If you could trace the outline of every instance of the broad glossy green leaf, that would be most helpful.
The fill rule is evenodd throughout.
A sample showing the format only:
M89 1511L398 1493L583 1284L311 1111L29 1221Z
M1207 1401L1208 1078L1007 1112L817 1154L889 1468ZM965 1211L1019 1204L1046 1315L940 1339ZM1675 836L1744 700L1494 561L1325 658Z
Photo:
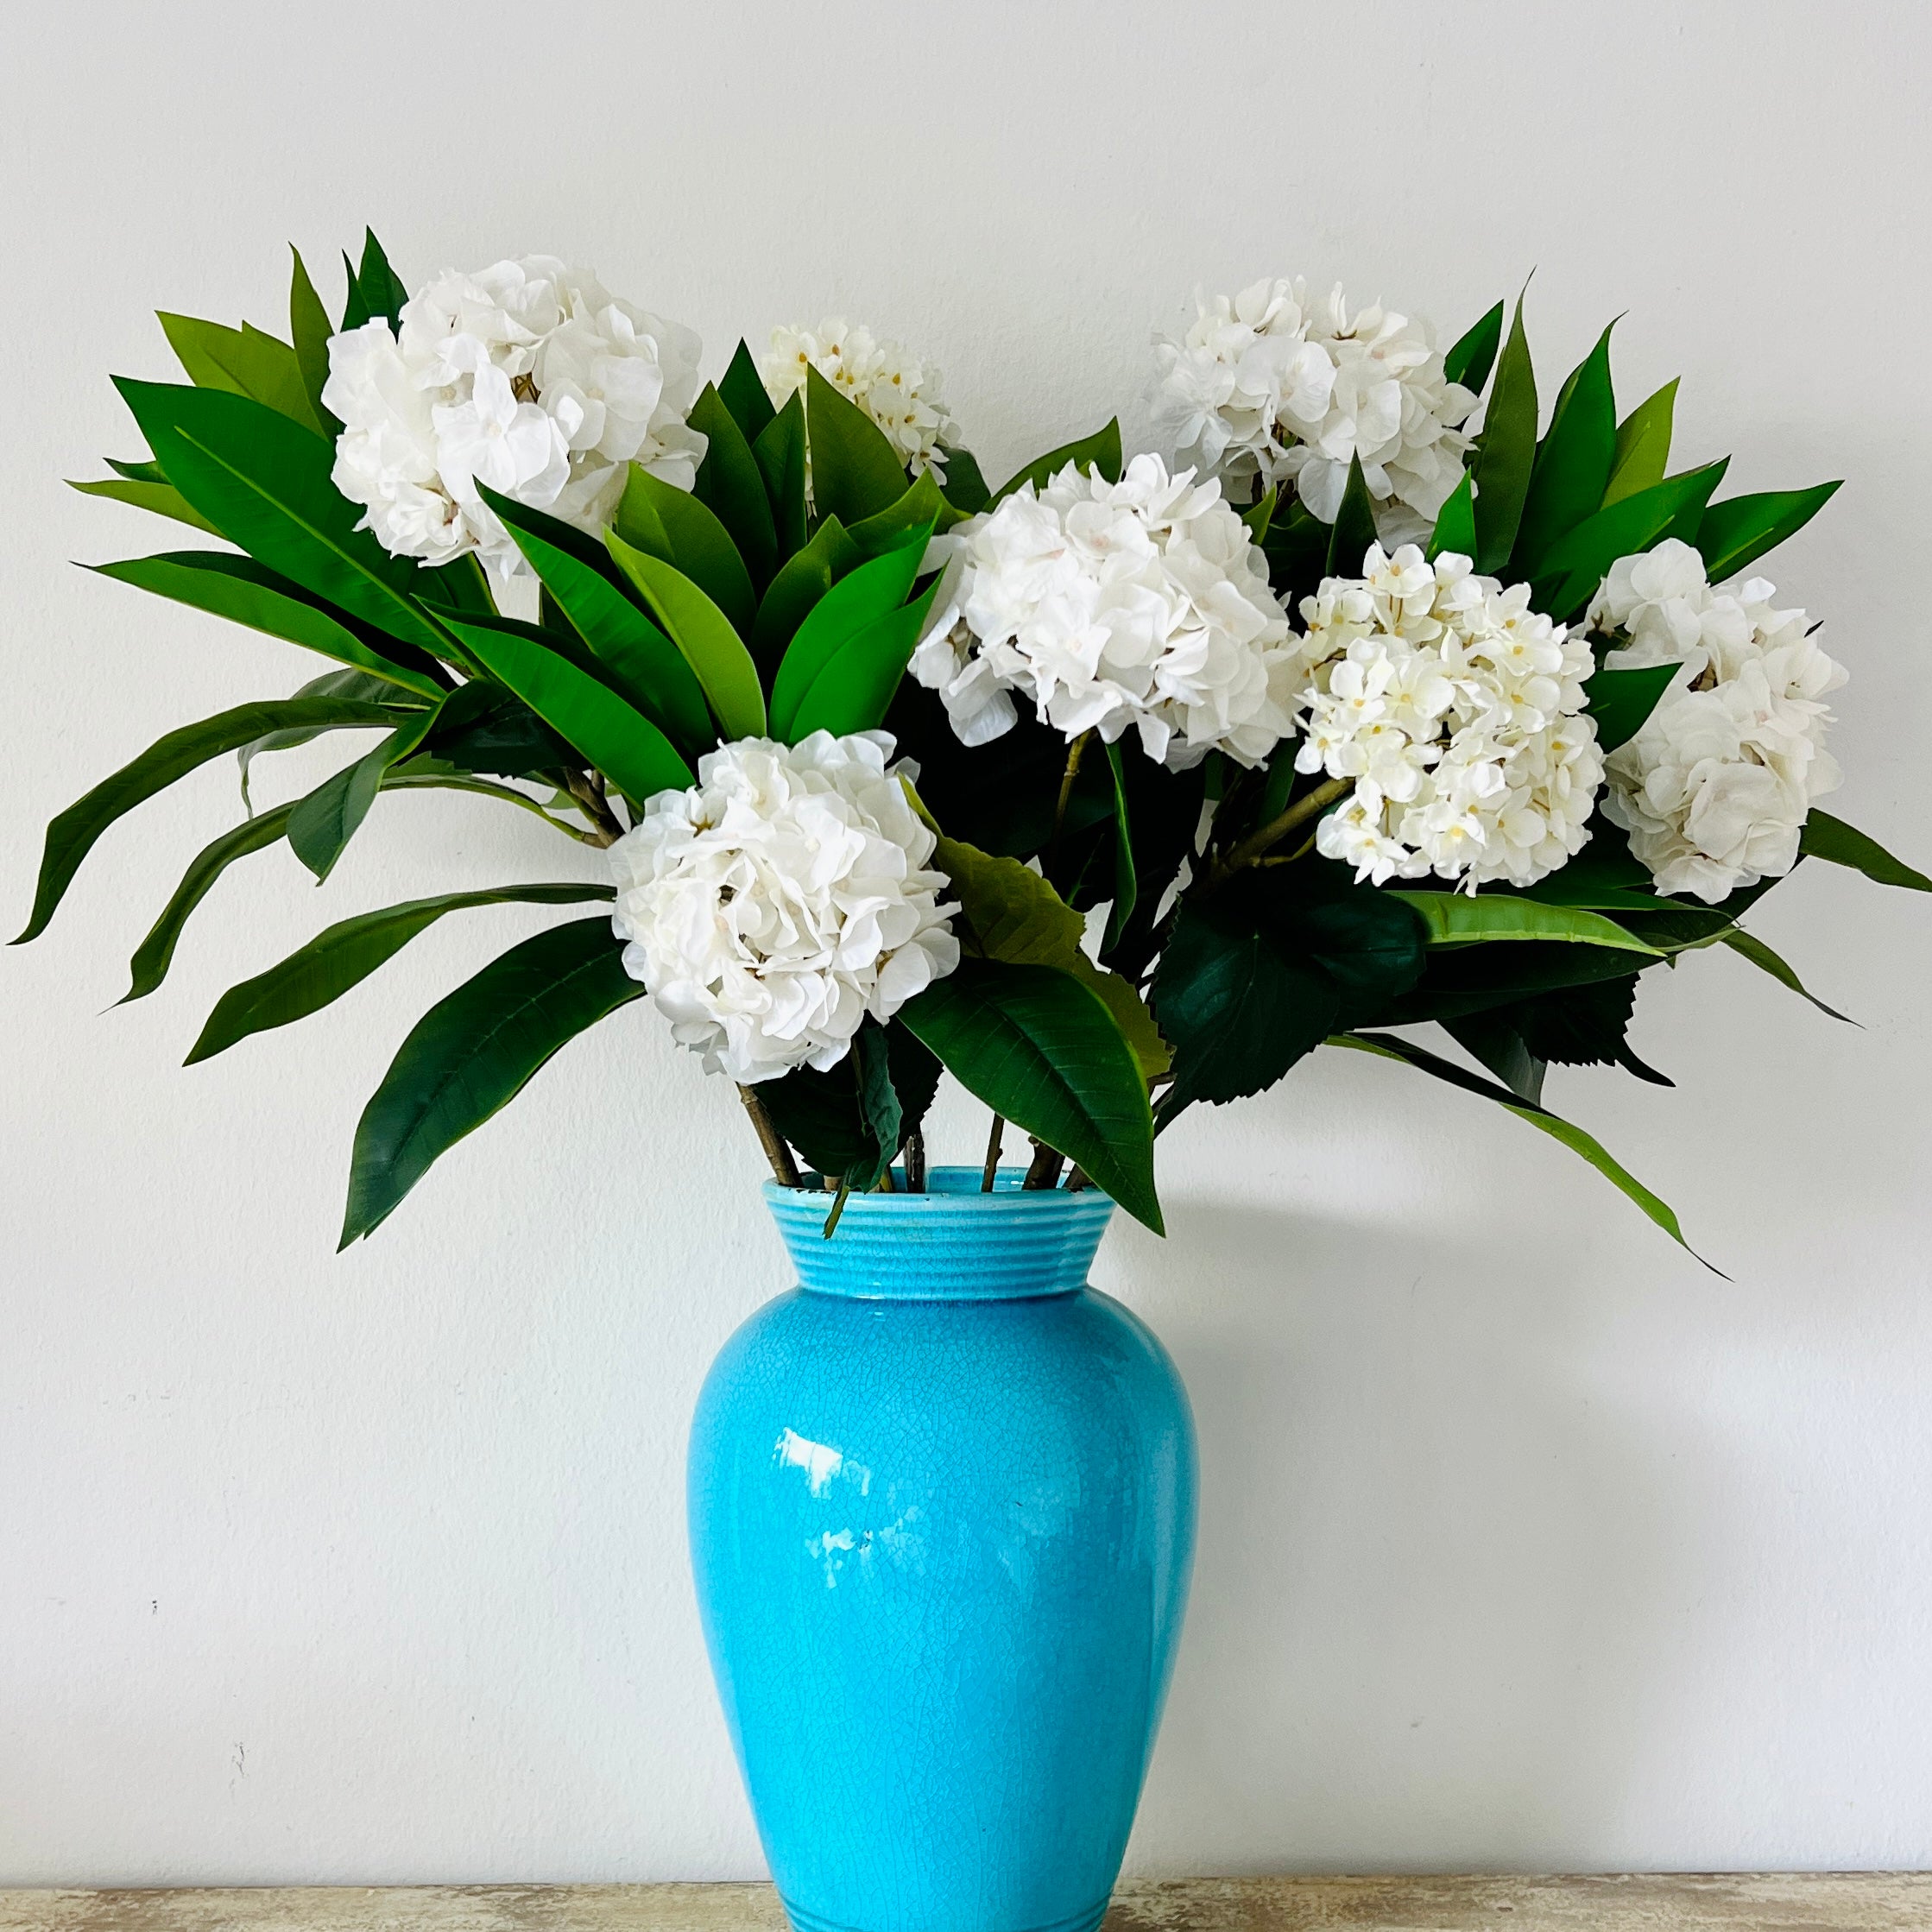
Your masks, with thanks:
M344 849L359 827L389 770L417 751L436 723L436 712L428 710L401 723L377 747L333 775L293 805L288 815L287 830L291 849L320 883L327 878Z
M513 948L432 1008L411 1032L363 1113L357 1128L341 1246L369 1234L390 1214L438 1157L503 1108L565 1044L646 990L623 970L622 949L604 916L548 929Z
M1540 562L1535 591L1534 607L1566 623L1582 611L1616 559L1646 550L1670 532L1681 518L1699 516L1727 467L1727 458L1672 478L1603 508L1556 542Z
M1801 833L1801 853L1859 871L1876 882L1913 890L1932 892L1932 878L1893 856L1872 839L1841 820L1813 807Z
M730 535L717 516L694 494L672 486L633 462L614 522L617 533L635 547L662 558L699 587L723 613L742 638L748 638L756 610L756 597L747 566ZM660 551L644 539L647 531L661 533L668 540L668 551Z
M412 559L389 557L369 532L356 528L361 512L333 485L333 448L323 439L249 397L117 378L117 382L167 477L192 505L249 555L325 601L434 656L445 652L449 640L412 595L417 569Z
M659 558L641 552L613 532L607 534L607 546L615 561L641 594L652 613L694 672L727 740L763 736L767 724L764 695L754 662L729 618L698 584Z
M788 737L799 705L841 647L905 603L918 574L930 529L929 526L908 535L902 533L900 546L853 569L819 595L793 633L773 680L770 708L770 729L780 737Z
M973 515L989 507L992 497L975 458L966 450L941 445L946 477L943 490L950 505L963 515Z
M209 843L193 861L173 896L130 962L130 986L121 1004L147 996L162 982L187 919L228 866L237 859L275 843L284 836L292 808L285 805L248 819Z
M1615 458L1617 431L1609 351L1613 324L1606 328L1588 357L1564 382L1537 455L1512 554L1509 574L1517 580L1531 575L1551 544L1601 508Z
M1506 303L1500 300L1444 354L1445 378L1479 394L1486 383L1500 342Z
M321 393L330 372L327 343L334 330L298 249L291 247L293 262L290 298L291 340L302 387L313 419L324 435L333 439L343 426L321 402Z
M1710 505L1704 512L1695 539L1714 584L1731 578L1804 526L1842 485L1834 480L1808 489L1749 495Z
M603 572L514 521L508 525L519 549L597 663L607 670L620 695L653 722L689 758L710 750L716 741L703 687L683 654L640 608Z
M812 502L819 515L837 515L848 528L896 503L907 487L906 471L891 442L864 410L843 395L813 366L807 366L805 395L809 436Z
M1329 1043L1403 1062L1462 1089L1493 1101L1582 1156L1638 1206L1647 1216L1692 1254L1673 1209L1627 1172L1591 1135L1540 1106L1482 1079L1398 1036L1387 1034L1351 1034L1335 1037Z
M1679 379L1673 379L1640 405L1618 426L1610 477L1602 496L1605 507L1664 480L1673 432L1674 404Z
M1430 945L1455 946L1489 942L1558 941L1588 944L1658 957L1658 950L1639 939L1614 921L1593 912L1508 895L1427 891L1404 891L1384 887L1385 894L1411 906L1426 923Z
M1503 568L1514 549L1536 454L1539 409L1533 369L1524 326L1522 298L1518 299L1507 341L1497 366L1494 388L1488 403L1481 440L1471 472L1474 479L1474 520L1478 540L1476 564L1479 570L1492 573Z
M400 312L408 300L408 291L391 268L384 250L371 229L365 229L364 248L356 278L363 301L366 304L369 317L383 316L395 329L400 326Z
M362 982L422 931L449 912L508 904L560 905L614 898L609 886L581 883L521 885L436 896L365 912L334 925L273 967L223 994L184 1063L190 1065L209 1058L249 1036L293 1023L326 1007Z
M510 689L636 805L641 805L659 791L687 788L695 782L690 767L660 728L602 682L533 636L452 620L465 646L494 678Z
M238 330L209 321L160 311L157 318L185 370L197 387L249 396L317 434L324 429L311 403L294 349L246 323Z
M1664 692L1683 667L1674 663L1625 669L1604 668L1585 680L1586 708L1596 723L1600 748L1606 756L1632 739L1651 714Z
M916 600L889 613L839 644L799 700L789 727L789 742L800 742L815 731L826 730L838 736L881 727L911 657L925 629L938 584Z
M245 704L167 734L58 816L49 825L32 915L15 944L29 941L44 930L88 851L113 822L204 763L274 730L309 726L393 726L397 720L391 710L375 704L317 696Z
M327 611L296 594L296 587L248 559L224 552L181 552L88 567L106 577L242 624L266 635L301 646L433 701L439 699L448 687L427 669L430 660L420 655L414 665L377 651Z
M1117 944L1138 904L1138 881L1126 771L1121 746L1116 742L1105 745L1115 799L1114 898L1108 917L1105 944L1108 947Z
M779 558L781 563L804 547L807 535L806 432L804 392L796 392L752 442L772 510Z
M1783 985L1801 995L1827 1015L1849 1024L1858 1024L1809 992L1794 969L1761 939L1733 925L1719 934L1720 941Z
M964 515L949 502L930 471L924 471L889 508L850 527L847 534L859 551L868 559L898 547L912 530L944 531L965 520Z
M707 384L687 419L693 428L708 437L707 454L696 478L696 495L722 522L742 558L754 585L761 589L769 583L777 566L777 537L770 503L756 458L739 422L713 386Z
M747 444L754 444L777 414L747 342L741 338L723 378L717 387L719 398L737 424Z
M1029 483L1038 490L1069 464L1076 465L1083 477L1097 467L1102 477L1109 483L1118 483L1121 472L1123 451L1119 421L1114 418L1099 431L1076 439L1035 458L1010 477L991 497L992 508Z
M1362 573L1367 552L1378 540L1373 499L1369 494L1358 457L1351 458L1348 479L1329 540L1325 572L1331 577L1359 578Z
M809 543L787 559L776 574L761 603L752 639L755 659L771 678L806 616L836 584L865 560L836 515L825 517Z
M1426 554L1430 561L1446 552L1474 557L1477 545L1472 477L1466 472L1438 515Z
M170 483L140 478L117 477L87 481L70 481L69 486L81 494L116 501L171 519L216 537L222 534L183 499Z
M900 1009L899 1017L971 1093L1012 1123L1075 1161L1122 1207L1156 1233L1165 1232L1153 1180L1152 1121L1145 1083L1127 1044L1102 1000L1070 975L1048 967L964 959L953 975L937 982Z

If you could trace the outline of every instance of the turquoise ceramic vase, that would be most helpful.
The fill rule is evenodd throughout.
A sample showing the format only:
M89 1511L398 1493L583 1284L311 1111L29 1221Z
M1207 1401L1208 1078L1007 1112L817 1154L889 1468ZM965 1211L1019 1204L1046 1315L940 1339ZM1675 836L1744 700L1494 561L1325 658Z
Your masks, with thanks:
M935 1170L926 1193L854 1196L831 1241L823 1235L830 1195L766 1186L801 1285L760 1310L724 1346L700 1395L690 1448L690 1527L699 1602L719 1690L773 1876L798 1932L1077 1932L1099 1925L1124 1852L1162 1707L1185 1601L1193 1540L1195 1454L1188 1400L1172 1363L1146 1327L1085 1281L1113 1204L1097 1190L1021 1192L1017 1171L982 1194L977 1170Z

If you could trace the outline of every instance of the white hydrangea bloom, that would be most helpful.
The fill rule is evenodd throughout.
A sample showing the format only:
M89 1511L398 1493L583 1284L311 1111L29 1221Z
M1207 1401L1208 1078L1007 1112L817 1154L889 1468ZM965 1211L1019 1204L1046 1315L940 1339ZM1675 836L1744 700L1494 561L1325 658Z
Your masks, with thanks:
M813 367L882 429L904 464L915 475L928 470L944 483L945 453L939 445L957 436L958 427L947 413L940 369L912 357L896 342L878 340L868 329L831 317L822 321L816 331L780 326L773 331L770 348L761 361L761 371L773 406L780 408L805 384L807 368Z
M1156 370L1148 395L1156 427L1181 462L1224 479L1244 497L1253 482L1293 486L1314 515L1332 523L1340 508L1352 458L1359 457L1386 540L1402 540L1426 531L1460 480L1471 439L1457 429L1476 405L1474 393L1447 380L1428 325L1372 305L1349 315L1339 285L1325 298L1310 298L1299 278L1259 281L1234 297L1196 295L1196 318L1180 340L1156 332Z
M479 496L478 483L595 532L611 518L631 460L682 488L691 488L706 442L685 420L699 393L698 337L610 296L593 276L541 256L466 274L445 273L404 306L397 331L380 318L331 338L324 402L345 425L337 444L336 486L367 511L363 521L389 552L440 565L472 549L505 576L521 568L514 542Z
M1594 721L1582 712L1592 656L1586 641L1528 607L1529 588L1475 575L1469 558L1446 553L1430 563L1411 545L1388 554L1378 545L1367 551L1362 578L1329 578L1301 605L1307 634L1298 640L1298 708L1307 721L1296 768L1354 782L1351 794L1318 824L1316 847L1323 856L1354 865L1358 881L1436 876L1476 886L1494 881L1525 886L1557 868L1581 849L1604 771Z
M1737 888L1789 872L1797 859L1801 830L1812 803L1840 783L1839 767L1822 744L1831 716L1822 698L1845 683L1847 672L1815 642L1804 612L1773 608L1774 586L1757 578L1721 590L1710 587L1699 552L1672 538L1649 552L1615 563L1589 609L1588 623L1626 640L1605 659L1607 667L1632 668L1679 661L1683 666L1637 736L1609 757L1606 814L1630 832L1632 853L1652 872L1659 890L1718 903Z
M881 730L837 737L820 730L793 747L760 738L727 744L700 761L697 786L653 797L637 826L608 849L617 893L613 921L628 971L647 987L680 1043L704 1054L705 1066L746 1084L779 1076L801 1064L825 1070L843 1058L865 1017L882 1021L960 961L942 874L927 868L937 838L911 807L891 760L894 740Z
M1092 728L1111 743L1133 726L1147 754L1184 770L1217 748L1244 766L1257 765L1291 729L1289 625L1270 588L1265 561L1215 483L1197 483L1191 470L1171 476L1159 457L1138 456L1118 484L1070 464L1039 490L1026 483L992 512L961 524L942 546L952 552L932 622L910 666L916 679L942 694L957 736L971 745L1001 736L1014 723L1013 691L1032 698L1039 717L1071 738Z

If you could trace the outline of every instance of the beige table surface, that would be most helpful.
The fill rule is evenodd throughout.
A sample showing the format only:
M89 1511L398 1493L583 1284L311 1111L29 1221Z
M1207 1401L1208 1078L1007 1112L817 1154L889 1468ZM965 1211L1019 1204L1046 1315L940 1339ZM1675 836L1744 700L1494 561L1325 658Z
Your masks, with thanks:
M1932 1873L1567 1877L1310 1878L1127 1883L1118 1890L1104 1932L1932 1932ZM142 1891L0 1891L0 1932L786 1932L773 1891L761 1884L641 1886L523 1886Z

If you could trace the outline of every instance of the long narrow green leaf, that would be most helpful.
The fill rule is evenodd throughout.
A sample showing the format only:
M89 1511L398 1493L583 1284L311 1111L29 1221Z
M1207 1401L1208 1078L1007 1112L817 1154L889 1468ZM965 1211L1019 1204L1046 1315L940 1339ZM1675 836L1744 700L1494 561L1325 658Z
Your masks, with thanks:
M777 565L777 534L762 477L750 444L736 418L713 386L707 384L689 414L690 426L707 436L707 454L696 478L696 494L719 519L740 552L754 585L761 590L770 582Z
M314 421L326 437L335 438L342 426L321 402L321 393L330 373L327 344L334 331L298 249L290 245L293 260L290 300L291 340L301 381Z
M29 941L44 930L88 851L113 822L205 762L275 730L305 727L394 726L396 714L376 704L318 696L246 704L170 732L60 814L49 825L33 910L28 925L13 943Z
M597 917L552 928L513 948L432 1008L411 1032L364 1111L357 1128L341 1247L369 1234L389 1215L440 1154L496 1114L565 1044L646 990L623 970L622 952L606 918Z
M856 547L868 558L876 557L899 546L913 529L945 530L965 520L965 514L951 506L930 470L923 471L897 501L885 509L852 527L848 534Z
M1358 455L1351 458L1344 492L1330 535L1325 571L1330 577L1358 578L1362 573L1367 550L1378 541L1373 499L1369 494Z
M747 444L754 444L777 414L746 341L740 340L717 393L737 424Z
M799 705L841 646L903 603L917 577L930 530L928 524L893 550L853 570L822 594L806 613L791 639L773 682L770 706L770 729L781 738L788 738Z
M1116 742L1105 745L1114 794L1115 850L1114 900L1108 917L1104 943L1108 948L1117 943L1138 903L1138 879L1123 756L1121 746Z
M287 833L291 849L321 884L363 820L388 771L417 750L435 724L437 713L428 710L402 723L379 745L294 804L288 817Z
M1674 404L1679 379L1673 379L1640 405L1618 426L1610 479L1602 496L1605 507L1664 480L1673 432Z
M1466 472L1439 512L1426 553L1429 561L1448 552L1474 558L1477 545L1472 477Z
M393 271L385 253L372 229L365 229L364 249L356 277L362 300L367 304L370 317L383 316L394 328L400 326L400 312L409 298L407 288Z
M804 391L798 391L753 439L753 451L765 484L773 515L779 559L781 563L805 546L807 532L806 472L806 432Z
M1500 300L1474 325L1444 355L1444 373L1447 379L1480 395L1493 366L1500 341L1506 305Z
M1388 894L1415 908L1427 925L1430 945L1454 946L1490 942L1555 941L1592 944L1660 957L1659 950L1599 913L1512 896L1383 888Z
M1588 711L1596 723L1600 748L1606 756L1629 742L1642 728L1682 666L1675 663L1624 669L1605 668L1584 681Z
M1478 568L1488 573L1502 569L1514 548L1537 450L1537 401L1534 373L1524 326L1522 300L1519 296L1507 342L1498 363L1494 388L1487 410L1481 443L1473 467Z
M1026 464L994 493L988 508L994 508L1029 483L1038 490L1068 464L1075 464L1083 477L1097 467L1102 477L1109 483L1118 483L1121 472L1123 451L1118 418L1112 420L1100 430L1056 448Z
M521 885L439 895L366 912L337 923L268 970L229 989L217 1003L184 1064L203 1062L251 1035L294 1023L328 1006L366 979L426 928L451 911L509 904L560 905L615 898L609 886L583 883Z
M764 697L756 666L742 639L723 611L695 583L661 559L637 551L613 532L607 533L607 546L619 567L641 593L651 611L692 669L728 740L763 736L767 724Z
M1333 1036L1329 1043L1405 1063L1463 1090L1490 1099L1579 1154L1636 1204L1657 1226L1702 1262L1684 1237L1673 1209L1624 1169L1592 1135L1539 1105L1468 1072L1398 1036L1378 1033L1355 1033Z
M1793 968L1761 939L1733 925L1718 934L1720 942L1834 1019L1855 1025L1859 1024L1819 999L1806 988Z
M756 597L746 564L723 521L698 496L663 481L634 462L616 514L615 528L633 546L660 555L699 587L726 616L742 638L748 639L756 611ZM632 516L647 507L651 514L650 528L662 531L670 546L667 552L655 551L633 527Z
M908 486L905 468L889 439L862 407L843 395L814 366L807 365L805 393L813 503L819 514L837 515L848 527L894 504Z
M323 425L312 405L296 352L290 345L246 324L238 331L217 323L163 312L157 316L185 370L197 387L249 396L316 434L324 433Z
M284 836L292 807L284 805L245 820L207 844L191 863L166 907L135 954L130 963L130 986L120 1004L143 998L161 984L186 921L230 863L276 843Z
M1727 458L1639 491L1599 510L1553 544L1538 565L1534 607L1566 623L1583 610L1613 564L1621 557L1648 550L1686 517L1694 521L1721 479L1729 461Z
M1750 495L1709 505L1704 513L1695 539L1713 584L1733 578L1805 525L1842 485L1834 480L1807 489Z
M1840 819L1813 807L1801 832L1800 852L1859 871L1876 882L1912 890L1932 892L1932 878L1893 856L1878 843Z
M834 584L864 561L863 554L851 540L838 517L827 515L808 544L790 557L777 572L761 603L752 640L754 656L770 679L805 616Z
M1606 328L1588 357L1564 382L1534 464L1508 573L1514 580L1531 577L1550 545L1601 508L1609 479L1616 451L1616 422L1609 354L1613 324Z
M172 519L205 533L220 537L221 533L182 498L170 483L142 478L119 477L86 481L70 481L69 487L84 495L115 501Z

